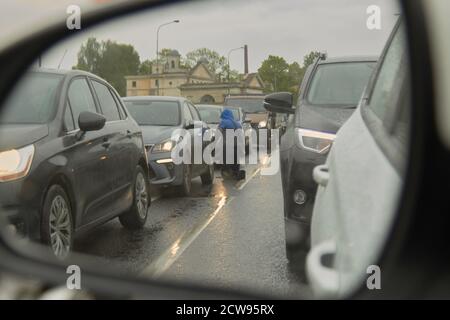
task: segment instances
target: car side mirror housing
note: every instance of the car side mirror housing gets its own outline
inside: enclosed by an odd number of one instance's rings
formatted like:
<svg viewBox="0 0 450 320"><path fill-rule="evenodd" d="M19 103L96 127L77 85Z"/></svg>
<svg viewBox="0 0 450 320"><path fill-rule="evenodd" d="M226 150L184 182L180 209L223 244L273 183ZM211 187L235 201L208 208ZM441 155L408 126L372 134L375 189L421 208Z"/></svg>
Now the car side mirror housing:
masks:
<svg viewBox="0 0 450 320"><path fill-rule="evenodd" d="M189 120L187 121L186 122L184 128L188 130L190 129L194 129L195 127L195 122L193 120Z"/></svg>
<svg viewBox="0 0 450 320"><path fill-rule="evenodd" d="M264 108L270 112L281 113L286 113L291 114L295 113L295 109L293 109L293 97L292 93L288 92L278 92L267 95L264 99Z"/></svg>
<svg viewBox="0 0 450 320"><path fill-rule="evenodd" d="M84 132L91 131L96 131L101 129L105 126L106 118L102 115L97 113L86 111L80 113L78 120L78 125L80 129L80 131Z"/></svg>

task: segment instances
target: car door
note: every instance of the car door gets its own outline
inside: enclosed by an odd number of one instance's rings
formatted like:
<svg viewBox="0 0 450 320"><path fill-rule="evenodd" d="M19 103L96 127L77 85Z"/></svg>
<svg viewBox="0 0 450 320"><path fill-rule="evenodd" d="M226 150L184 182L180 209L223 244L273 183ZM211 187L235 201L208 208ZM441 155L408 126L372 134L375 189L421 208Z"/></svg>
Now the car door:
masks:
<svg viewBox="0 0 450 320"><path fill-rule="evenodd" d="M86 77L82 76L72 79L68 87L66 97L66 103L64 116L65 130L62 138L64 149L64 153L68 161L69 172L72 172L73 187L76 198L76 227L89 223L89 212L101 209L99 202L108 186L106 179L105 161L107 157L107 151L104 145L104 134L103 130L85 132L83 135L79 135L78 120L79 114L84 111L99 112Z"/></svg>
<svg viewBox="0 0 450 320"><path fill-rule="evenodd" d="M105 161L107 187L105 190L105 206L109 215L114 216L128 208L131 203L128 199L132 199L130 186L133 180L135 167L137 164L135 149L133 143L131 129L127 127L127 122L121 119L119 108L111 90L107 84L99 80L91 78L90 81L101 111L106 119L105 127L101 130L104 132L104 144L106 147L108 157ZM92 212L94 219L102 218L99 214Z"/></svg>
<svg viewBox="0 0 450 320"><path fill-rule="evenodd" d="M367 271L377 259L392 223L403 181L402 177L407 155L406 156L409 121L408 81L404 29L400 25L395 30L376 73L358 109L340 130L325 165L316 167L313 174L319 186L313 213L311 236L312 246L307 258L307 273L313 289L318 297L343 297L358 286L367 276Z"/></svg>

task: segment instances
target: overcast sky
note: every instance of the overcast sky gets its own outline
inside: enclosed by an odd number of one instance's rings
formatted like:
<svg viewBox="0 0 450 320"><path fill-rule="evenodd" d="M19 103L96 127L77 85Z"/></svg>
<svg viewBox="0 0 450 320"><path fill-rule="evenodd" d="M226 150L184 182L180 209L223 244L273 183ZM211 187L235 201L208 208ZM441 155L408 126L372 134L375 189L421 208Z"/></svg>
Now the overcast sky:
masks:
<svg viewBox="0 0 450 320"><path fill-rule="evenodd" d="M256 72L262 61L270 54L282 56L289 62L297 61L301 63L305 54L312 50L328 51L329 56L354 55L378 55L395 23L399 11L396 0L265 0L223 1L206 0L179 4L126 17L93 29L77 32L75 36L54 48L42 58L44 67L56 67L66 51L61 68L71 68L76 62L76 55L82 42L92 35L101 40L109 39L134 46L142 60L155 57L156 45L156 31L159 24L179 18L180 23L163 27L160 32L160 48L175 48L183 55L196 48L205 47L215 50L225 56L230 49L247 44L249 48L249 56L250 72ZM40 21L49 15L65 14L64 6L68 3L77 3L81 1L59 1L59 7L55 7L55 1L43 0L2 0L0 7L1 27L14 20L15 25L22 23L29 25L35 21ZM366 10L369 5L378 5L381 9L381 30L371 31L366 28L367 15ZM243 72L243 51L238 51L231 54L230 64L232 68Z"/></svg>

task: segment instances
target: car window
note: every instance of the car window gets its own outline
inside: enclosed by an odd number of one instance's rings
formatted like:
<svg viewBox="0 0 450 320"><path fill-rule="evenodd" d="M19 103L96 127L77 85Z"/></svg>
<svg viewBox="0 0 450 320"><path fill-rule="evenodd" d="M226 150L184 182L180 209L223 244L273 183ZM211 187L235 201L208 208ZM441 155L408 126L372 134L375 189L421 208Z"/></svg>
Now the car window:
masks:
<svg viewBox="0 0 450 320"><path fill-rule="evenodd" d="M94 99L86 79L84 78L77 78L71 82L68 92L68 98L71 108L76 128L78 128L78 118L80 113L84 111L97 112L95 105Z"/></svg>
<svg viewBox="0 0 450 320"><path fill-rule="evenodd" d="M117 95L114 91L110 89L110 91L115 101L119 111L120 117L121 119L125 119L127 116L120 98Z"/></svg>
<svg viewBox="0 0 450 320"><path fill-rule="evenodd" d="M313 78L308 90L307 99L310 104L316 105L343 105L356 106L358 103L373 71L376 65L376 62L359 62L357 63L332 63L319 65L314 73Z"/></svg>
<svg viewBox="0 0 450 320"><path fill-rule="evenodd" d="M180 121L180 108L178 102L174 101L142 100L137 100L133 101L127 100L125 104L130 114L136 121L140 125L147 126L151 125L160 126L174 126L179 125Z"/></svg>
<svg viewBox="0 0 450 320"><path fill-rule="evenodd" d="M219 123L220 121L221 110L216 108L204 107L199 107L199 111L201 116L201 119L207 123Z"/></svg>
<svg viewBox="0 0 450 320"><path fill-rule="evenodd" d="M186 121L192 121L193 119L193 117L190 110L188 105L186 101L183 105L183 112L185 120Z"/></svg>
<svg viewBox="0 0 450 320"><path fill-rule="evenodd" d="M8 99L1 112L0 123L7 124L35 124L48 122L54 112L56 105L56 100L59 86L63 77L61 75L41 73L28 73L19 85Z"/></svg>
<svg viewBox="0 0 450 320"><path fill-rule="evenodd" d="M75 124L69 102L67 102L66 105L64 116L64 125L65 131L71 131L75 129Z"/></svg>
<svg viewBox="0 0 450 320"><path fill-rule="evenodd" d="M103 115L105 116L107 121L113 121L120 120L120 117L117 105L108 87L94 80L92 83L98 98Z"/></svg>
<svg viewBox="0 0 450 320"><path fill-rule="evenodd" d="M399 71L401 67L401 62L406 52L405 38L405 34L402 27L396 32L396 33L387 52L377 75L376 82L370 97L369 106L370 110L372 110L378 118L384 121L387 113L387 108L392 107L395 102L397 101L400 88L396 85L399 83L398 78Z"/></svg>

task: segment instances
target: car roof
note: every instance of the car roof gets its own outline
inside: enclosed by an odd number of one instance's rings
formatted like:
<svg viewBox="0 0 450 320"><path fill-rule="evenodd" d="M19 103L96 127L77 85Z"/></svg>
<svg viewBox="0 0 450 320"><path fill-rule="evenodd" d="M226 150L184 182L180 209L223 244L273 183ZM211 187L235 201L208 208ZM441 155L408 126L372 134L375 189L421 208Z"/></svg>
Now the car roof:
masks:
<svg viewBox="0 0 450 320"><path fill-rule="evenodd" d="M99 79L105 81L107 81L101 78L96 75L86 71L78 70L55 69L50 68L34 68L30 70L30 72L37 73L57 74L65 76L74 76L81 75L88 76Z"/></svg>
<svg viewBox="0 0 450 320"><path fill-rule="evenodd" d="M375 56L344 56L340 57L334 57L328 58L324 60L320 60L318 64L340 63L347 62L374 62L378 61L379 57Z"/></svg>
<svg viewBox="0 0 450 320"><path fill-rule="evenodd" d="M186 101L187 99L183 97L167 96L129 96L127 97L123 97L122 100L125 101L144 101L148 100L159 101L175 101L179 102Z"/></svg>

